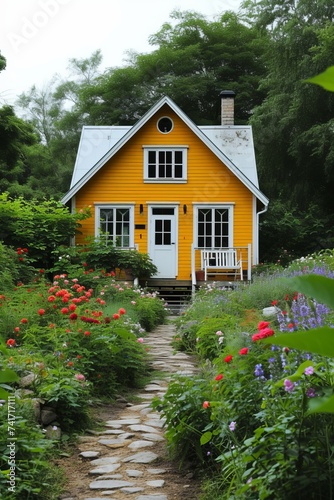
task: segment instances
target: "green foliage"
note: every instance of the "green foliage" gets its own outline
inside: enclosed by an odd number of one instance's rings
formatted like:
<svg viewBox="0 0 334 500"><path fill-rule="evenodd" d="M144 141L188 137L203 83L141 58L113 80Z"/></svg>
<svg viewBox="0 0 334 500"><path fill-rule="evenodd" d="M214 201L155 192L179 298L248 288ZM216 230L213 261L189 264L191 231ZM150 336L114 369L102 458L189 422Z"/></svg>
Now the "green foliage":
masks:
<svg viewBox="0 0 334 500"><path fill-rule="evenodd" d="M208 389L206 380L198 377L179 377L178 381L172 382L169 384L167 392L163 399L155 398L152 403L155 410L162 412L166 421L167 430L165 435L168 441L169 450L172 457L177 457L181 463L189 460L195 464L202 463L205 459L202 446L200 444L200 438L203 430L210 422L210 415L202 406L203 400L206 394L211 394Z"/></svg>
<svg viewBox="0 0 334 500"><path fill-rule="evenodd" d="M50 258L55 247L67 243L68 239L74 235L79 226L79 221L87 217L89 212L83 212L75 214L71 214L68 209L59 202L52 200L40 202L25 201L22 197L12 200L7 193L0 194L0 214L1 238L6 245L20 249L26 249L20 252L20 259L24 262L28 258L27 254L29 251L29 263L34 263L35 267L44 269L48 269L51 265Z"/></svg>
<svg viewBox="0 0 334 500"><path fill-rule="evenodd" d="M159 325L164 323L167 315L167 311L164 305L164 301L158 298L154 296L143 297L139 297L136 302L136 316L139 322L145 330L149 332L153 330L153 328Z"/></svg>
<svg viewBox="0 0 334 500"><path fill-rule="evenodd" d="M318 75L315 76L307 79L304 81L311 83L318 85L319 85L326 90L333 92L334 92L334 66L330 66L323 72Z"/></svg>
<svg viewBox="0 0 334 500"><path fill-rule="evenodd" d="M328 357L332 351L331 327L333 314L320 304L333 305L333 279L324 276L333 273L333 252L327 251L295 261L287 270L277 268L275 272L257 277L253 284L234 291L203 290L178 321L178 335L200 335L204 342L203 354L198 347L200 359L210 356L211 362L206 362L200 375L186 382L183 377L175 380L162 401L156 403L165 416L171 451L183 462L195 458L200 467L211 479L206 482L204 496L225 500L241 498L257 499L331 498L334 462L331 447L334 431L333 419L331 414L333 387L333 362ZM269 326L261 314L261 308L271 305L273 301L278 315L271 316L267 340L258 341L254 335L257 322L260 333ZM229 312L231 323L226 325L222 333L223 342L217 342L216 330L220 320L225 320ZM315 322L326 325L314 335L310 326ZM217 302L221 310L221 315L210 317L216 313ZM308 300L298 291L310 294ZM321 276L312 276L315 271Z"/></svg>
<svg viewBox="0 0 334 500"><path fill-rule="evenodd" d="M59 496L64 480L62 471L52 464L52 441L48 440L40 427L35 421L32 408L28 401L23 401L17 398L15 402L11 401L11 411L15 413L15 463L10 462L14 458L10 454L11 449L7 446L10 442L8 431L8 409L7 405L0 406L0 491L2 500L11 500L15 498L38 500L56 500ZM9 477L10 469L15 464L15 489L10 491Z"/></svg>
<svg viewBox="0 0 334 500"><path fill-rule="evenodd" d="M126 271L132 274L133 278L137 278L142 280L149 278L158 271L148 254L140 252L134 249L128 250L120 248L109 242L95 240L88 240L85 245L74 247L61 246L53 251L54 264L52 268L52 272L64 274L65 273L70 277L76 277L83 281L89 279L88 274L93 271L103 271L107 273L113 273Z"/></svg>

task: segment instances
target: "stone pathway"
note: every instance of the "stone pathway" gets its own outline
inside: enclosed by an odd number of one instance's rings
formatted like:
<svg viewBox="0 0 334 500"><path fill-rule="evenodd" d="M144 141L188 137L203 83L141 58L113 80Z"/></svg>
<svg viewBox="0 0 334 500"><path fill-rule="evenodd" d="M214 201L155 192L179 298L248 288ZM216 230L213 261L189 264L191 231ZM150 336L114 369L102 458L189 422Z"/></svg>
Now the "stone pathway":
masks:
<svg viewBox="0 0 334 500"><path fill-rule="evenodd" d="M163 396L173 373L193 374L196 370L191 358L185 353L172 353L171 340L176 331L172 323L165 325L161 325L145 338L145 344L150 348L151 364L153 368L167 375L152 381L138 394L138 404L128 404L116 418L105 421L105 430L98 432L91 431L88 436L82 436L79 443L80 459L89 465L87 472L89 480L83 482L83 488L74 496L62 496L63 500L104 500L109 497L115 500L131 499L136 500L198 499L191 482L191 474L185 477L176 478L174 465L174 475L170 473L162 420L159 413L152 410L150 403L155 395Z"/></svg>

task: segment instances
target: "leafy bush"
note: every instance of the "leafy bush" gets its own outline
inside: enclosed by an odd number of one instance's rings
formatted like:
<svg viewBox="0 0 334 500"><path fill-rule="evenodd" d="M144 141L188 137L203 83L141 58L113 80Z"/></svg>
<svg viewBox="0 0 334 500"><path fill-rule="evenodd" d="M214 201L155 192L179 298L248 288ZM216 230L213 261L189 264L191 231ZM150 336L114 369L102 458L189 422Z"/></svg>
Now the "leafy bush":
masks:
<svg viewBox="0 0 334 500"><path fill-rule="evenodd" d="M71 214L67 207L64 207L60 202L53 200L43 201L31 200L27 201L20 197L15 199L11 199L6 192L0 195L0 226L1 228L0 239L8 246L16 248L25 248L29 250L30 260L38 268L48 269L52 263L51 258L52 252L57 246L66 244L71 236L74 236L76 231L79 227L79 221L84 219L89 216L89 209L76 214Z"/></svg>
<svg viewBox="0 0 334 500"><path fill-rule="evenodd" d="M26 401L22 401L16 398L15 403L11 402L15 409L15 441L10 438L8 428L8 409L6 404L0 405L0 483L1 499L8 500L15 498L43 500L56 500L59 496L61 487L63 483L63 476L61 470L53 466L51 461L53 442L45 438L42 429L36 424L31 405ZM15 448L7 446L11 442L15 442ZM14 479L14 485L9 482L10 478Z"/></svg>
<svg viewBox="0 0 334 500"><path fill-rule="evenodd" d="M160 324L163 324L165 320L167 315L167 311L162 300L158 298L154 295L149 294L149 296L145 297L139 297L136 302L136 316L139 322L146 331L149 332L153 330L153 328Z"/></svg>
<svg viewBox="0 0 334 500"><path fill-rule="evenodd" d="M187 382L182 378L175 380L162 401L155 403L165 416L170 446L181 462L197 457L197 461L211 478L205 485L204 498L212 497L218 500L281 498L330 498L332 494L332 474L334 466L331 444L334 437L334 423L331 414L314 412L332 411L334 398L322 398L333 393L332 363L325 355L332 352L332 342L327 339L319 352L319 334L313 338L311 328L317 325L329 325L322 330L332 339L333 311L312 299L307 299L296 291L301 284L286 277L315 272L332 276L333 261L331 252L325 252L326 264L320 254L298 261L279 275L262 276L247 288L241 288L232 292L211 289L200 293L197 312L197 299L178 321L179 334L184 336L201 334L202 348L197 344L199 356L212 362L205 364L202 375ZM216 328L227 317L237 323L225 324L223 341L217 341ZM274 304L277 312L268 322L261 314L262 308ZM315 354L297 349L307 345L317 348ZM217 302L222 311L220 317L210 317L216 312ZM326 288L323 298L330 296ZM205 319L199 317L205 309Z"/></svg>

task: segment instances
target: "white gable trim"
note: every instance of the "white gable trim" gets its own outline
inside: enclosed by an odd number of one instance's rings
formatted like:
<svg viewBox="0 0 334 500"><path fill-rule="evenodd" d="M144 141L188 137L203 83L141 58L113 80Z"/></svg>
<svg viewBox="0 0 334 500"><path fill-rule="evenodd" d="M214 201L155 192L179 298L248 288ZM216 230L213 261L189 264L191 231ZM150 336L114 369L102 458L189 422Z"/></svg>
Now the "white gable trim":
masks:
<svg viewBox="0 0 334 500"><path fill-rule="evenodd" d="M104 166L106 162L116 154L147 122L163 106L167 104L192 131L229 169L266 207L269 201L259 189L245 176L223 152L213 144L210 140L170 98L164 96L105 154L62 198L61 202L65 204L93 177L98 170Z"/></svg>

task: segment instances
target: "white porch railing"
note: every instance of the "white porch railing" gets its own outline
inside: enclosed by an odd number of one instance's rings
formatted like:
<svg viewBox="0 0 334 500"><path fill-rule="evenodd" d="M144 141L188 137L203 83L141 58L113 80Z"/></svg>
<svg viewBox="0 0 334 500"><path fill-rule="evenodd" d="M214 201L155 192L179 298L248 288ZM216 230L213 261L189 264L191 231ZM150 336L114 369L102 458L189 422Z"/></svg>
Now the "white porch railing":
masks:
<svg viewBox="0 0 334 500"><path fill-rule="evenodd" d="M252 257L251 250L251 244L249 244L245 247L221 248L199 248L192 245L191 254L191 274L193 287L197 285L196 271L204 271L204 280L206 281L209 275L214 275L219 274L227 276L234 276L234 279L244 280L245 272L247 281L251 280Z"/></svg>

